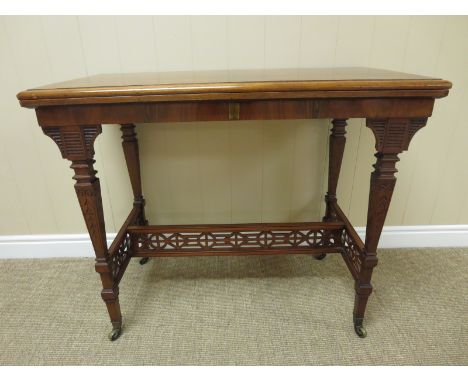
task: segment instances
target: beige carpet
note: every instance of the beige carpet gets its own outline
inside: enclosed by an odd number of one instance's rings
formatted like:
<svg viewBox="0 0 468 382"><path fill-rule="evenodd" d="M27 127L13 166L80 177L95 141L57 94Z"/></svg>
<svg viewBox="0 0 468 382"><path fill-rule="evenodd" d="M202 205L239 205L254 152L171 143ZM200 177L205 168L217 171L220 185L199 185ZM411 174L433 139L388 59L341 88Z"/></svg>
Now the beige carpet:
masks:
<svg viewBox="0 0 468 382"><path fill-rule="evenodd" d="M100 284L91 259L0 260L0 364L5 365L120 365L393 365L468 365L468 249L421 249L416 250L388 250L380 252L380 262L374 273L375 291L369 302L365 324L369 336L364 340L354 334L351 317L354 296L352 279L340 255L331 255L321 262L306 256L231 257L163 259L154 259L144 266L132 259L121 285L121 302L124 318L124 334L114 343L107 340L110 325L104 305L100 298Z"/></svg>

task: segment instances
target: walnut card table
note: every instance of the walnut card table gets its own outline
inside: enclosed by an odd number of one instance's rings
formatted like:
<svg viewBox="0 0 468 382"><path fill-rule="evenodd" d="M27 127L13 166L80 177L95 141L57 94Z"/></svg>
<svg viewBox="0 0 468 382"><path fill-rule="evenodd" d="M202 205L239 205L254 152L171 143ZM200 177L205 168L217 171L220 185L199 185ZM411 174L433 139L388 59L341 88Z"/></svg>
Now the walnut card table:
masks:
<svg viewBox="0 0 468 382"><path fill-rule="evenodd" d="M35 109L38 122L44 133L56 142L64 159L69 160L74 171L75 189L96 256L96 270L100 275L103 287L101 294L107 308L113 328L109 338L116 340L122 331L122 317L119 302L119 284L131 257L142 257L142 264L150 257L160 256L312 254L320 260L328 253L336 252L341 254L355 282L354 327L358 336L366 337L363 321L367 302L372 291L371 280L372 272L377 263L376 251L395 185L396 164L400 153L407 149L415 133L426 125L436 98L446 97L452 84L440 79L368 68L336 68L332 69L292 69L98 75L23 91L17 96L22 106ZM325 197L326 211L322 222L149 226L144 211L145 201L142 193L139 154L135 123L166 122L308 119L329 117L332 121L329 150L328 190ZM371 175L365 243L361 240L338 204L336 191L345 144L346 122L350 118L364 118L375 136L376 161ZM117 124L121 126L123 148L134 197L133 207L109 248L107 242L99 180L94 169L94 141L101 132L101 124Z"/></svg>

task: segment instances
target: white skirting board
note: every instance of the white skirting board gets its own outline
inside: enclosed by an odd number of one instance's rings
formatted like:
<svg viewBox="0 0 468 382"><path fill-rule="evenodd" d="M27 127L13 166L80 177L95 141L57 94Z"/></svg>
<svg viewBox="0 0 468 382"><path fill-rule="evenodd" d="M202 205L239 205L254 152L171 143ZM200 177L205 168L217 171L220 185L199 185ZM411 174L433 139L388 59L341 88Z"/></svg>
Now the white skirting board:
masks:
<svg viewBox="0 0 468 382"><path fill-rule="evenodd" d="M55 235L22 235L0 236L0 259L13 258L43 258L66 257L94 257L92 246L88 234L59 234ZM426 226L393 226L385 227L381 236L379 248L413 248L436 247L468 247L468 225L428 225ZM357 226L356 231L364 239L365 228ZM107 234L109 245L114 238L116 234Z"/></svg>

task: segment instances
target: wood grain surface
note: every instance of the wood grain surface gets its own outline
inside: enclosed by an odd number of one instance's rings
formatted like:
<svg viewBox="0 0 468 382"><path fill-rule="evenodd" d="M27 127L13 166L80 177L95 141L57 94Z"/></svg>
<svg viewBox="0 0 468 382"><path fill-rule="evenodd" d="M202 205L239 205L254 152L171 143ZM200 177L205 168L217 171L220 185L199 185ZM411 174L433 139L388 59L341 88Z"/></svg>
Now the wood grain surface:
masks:
<svg viewBox="0 0 468 382"><path fill-rule="evenodd" d="M172 101L227 99L271 99L290 98L379 97L406 96L444 97L451 87L451 83L440 79L379 69L358 67L354 68L312 68L290 69L240 70L229 71L225 70L192 72L151 73L106 74L92 76L39 87L21 92L17 96L22 106L33 107L48 105L59 105Z"/></svg>

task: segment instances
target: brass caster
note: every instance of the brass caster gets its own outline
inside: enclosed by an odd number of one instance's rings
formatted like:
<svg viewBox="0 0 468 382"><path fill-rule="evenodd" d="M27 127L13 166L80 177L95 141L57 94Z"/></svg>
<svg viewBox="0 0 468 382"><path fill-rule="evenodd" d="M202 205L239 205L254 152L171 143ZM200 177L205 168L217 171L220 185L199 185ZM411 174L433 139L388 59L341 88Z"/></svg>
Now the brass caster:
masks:
<svg viewBox="0 0 468 382"><path fill-rule="evenodd" d="M361 338L365 338L367 336L367 332L362 325L356 325L354 326L356 334Z"/></svg>
<svg viewBox="0 0 468 382"><path fill-rule="evenodd" d="M149 257L146 257L142 258L139 262L140 264L142 265L146 264L149 260Z"/></svg>
<svg viewBox="0 0 468 382"><path fill-rule="evenodd" d="M324 253L321 253L323 254L315 255L314 254L314 258L317 260L323 260L326 256L328 254Z"/></svg>
<svg viewBox="0 0 468 382"><path fill-rule="evenodd" d="M116 340L120 337L122 329L120 328L116 329L114 329L110 332L109 336L108 336L111 341L115 341Z"/></svg>

